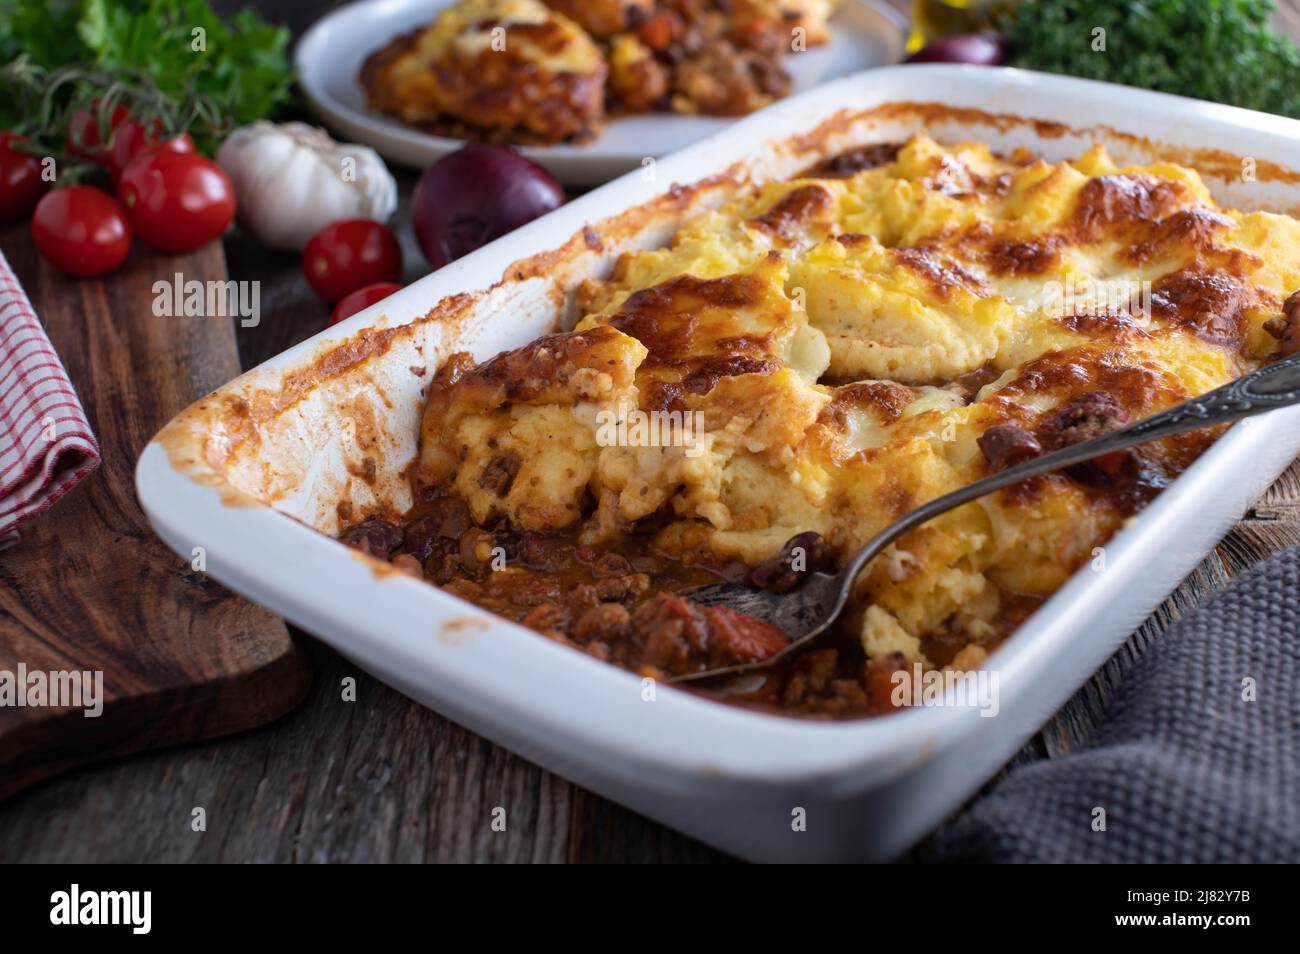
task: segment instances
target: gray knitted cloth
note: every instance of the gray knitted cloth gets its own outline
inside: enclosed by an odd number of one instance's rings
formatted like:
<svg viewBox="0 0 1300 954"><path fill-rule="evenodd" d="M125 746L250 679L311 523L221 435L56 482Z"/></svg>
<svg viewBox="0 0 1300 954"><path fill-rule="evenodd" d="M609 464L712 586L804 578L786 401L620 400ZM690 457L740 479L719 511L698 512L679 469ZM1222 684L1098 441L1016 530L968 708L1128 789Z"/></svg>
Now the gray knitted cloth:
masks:
<svg viewBox="0 0 1300 954"><path fill-rule="evenodd" d="M1124 680L1096 737L1080 752L1016 769L948 823L921 853L921 860L959 862L1300 863L1300 550L1282 551L1234 580L1150 646ZM1094 830L1097 807L1104 809L1105 831Z"/></svg>

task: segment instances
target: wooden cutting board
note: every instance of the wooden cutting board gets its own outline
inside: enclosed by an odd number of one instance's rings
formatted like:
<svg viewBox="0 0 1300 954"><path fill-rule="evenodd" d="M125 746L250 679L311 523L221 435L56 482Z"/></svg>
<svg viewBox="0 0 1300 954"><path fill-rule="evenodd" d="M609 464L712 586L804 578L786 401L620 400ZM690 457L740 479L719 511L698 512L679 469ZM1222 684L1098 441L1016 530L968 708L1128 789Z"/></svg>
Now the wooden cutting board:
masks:
<svg viewBox="0 0 1300 954"><path fill-rule="evenodd" d="M88 719L81 710L0 706L0 799L49 775L88 762L167 745L238 732L278 718L304 698L311 679L303 657L279 617L231 593L190 566L154 536L135 498L133 470L140 452L159 427L190 402L234 377L240 370L231 318L157 317L153 309L155 281L182 274L185 280L225 280L226 268L220 242L187 255L162 257L137 245L123 269L100 280L70 281L42 260L31 245L25 223L0 228L0 247L14 268L76 388L101 447L102 466L45 513L24 526L19 544L0 554L0 671L98 670L103 672L103 712Z"/></svg>

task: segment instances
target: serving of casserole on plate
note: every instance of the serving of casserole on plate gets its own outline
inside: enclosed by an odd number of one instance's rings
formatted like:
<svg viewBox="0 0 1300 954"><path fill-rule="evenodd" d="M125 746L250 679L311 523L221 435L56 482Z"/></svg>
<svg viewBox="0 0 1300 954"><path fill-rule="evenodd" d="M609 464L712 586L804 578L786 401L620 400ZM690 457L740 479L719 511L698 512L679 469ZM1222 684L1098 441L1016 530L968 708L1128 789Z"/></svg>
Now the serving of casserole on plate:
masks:
<svg viewBox="0 0 1300 954"><path fill-rule="evenodd" d="M726 4L709 0L425 0L362 0L335 10L314 24L298 44L295 59L306 100L324 120L349 137L372 145L389 159L422 166L469 140L511 144L568 183L590 186L715 133L738 117L786 96L862 69L894 62L902 53L907 23L881 0L737 0Z"/></svg>
<svg viewBox="0 0 1300 954"><path fill-rule="evenodd" d="M407 693L574 779L723 848L751 858L889 857L916 839L1001 764L1121 642L1300 449L1291 410L1215 435L1174 440L1026 484L959 509L906 537L867 571L839 633L754 685L727 688L730 706L660 681L726 655L767 654L780 636L695 612L671 590L719 576L785 589L811 564L830 564L910 508L1021 456L1065 444L1211 389L1277 353L1286 297L1300 285L1300 185L1289 167L1299 124L1232 109L1055 77L954 67L910 67L859 76L775 105L726 136L658 163L656 182L632 174L481 250L230 384L178 417L144 453L138 477L141 500L160 534L182 554L203 545L212 575L288 616ZM893 672L914 667L995 672L1000 689L990 707L931 705L880 718L828 720L886 710ZM681 440L639 440L632 429L643 420L679 421ZM791 831L793 807L820 823ZM1104 100L1109 126L1089 121Z"/></svg>
<svg viewBox="0 0 1300 954"><path fill-rule="evenodd" d="M832 0L743 0L721 4L696 0L459 0L421 29L397 36L367 58L359 74L371 108L432 129L470 138L514 144L580 142L596 137L606 116L660 111L725 116L745 115L789 93L792 79L781 63L792 49L826 44Z"/></svg>

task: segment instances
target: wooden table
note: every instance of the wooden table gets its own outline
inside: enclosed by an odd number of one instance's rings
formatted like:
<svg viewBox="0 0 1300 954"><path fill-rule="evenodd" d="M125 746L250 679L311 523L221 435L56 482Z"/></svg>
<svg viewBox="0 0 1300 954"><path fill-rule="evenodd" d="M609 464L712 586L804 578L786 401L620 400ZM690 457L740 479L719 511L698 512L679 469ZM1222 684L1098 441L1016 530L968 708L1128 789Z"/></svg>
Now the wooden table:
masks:
<svg viewBox="0 0 1300 954"><path fill-rule="evenodd" d="M268 727L231 738L131 758L74 773L34 787L0 806L0 862L29 861L259 861L725 861L727 856L568 783L400 696L313 640L306 640L316 683L306 701L291 714ZM1095 677L1026 746L1007 766L1066 754L1087 741L1116 684L1141 653L1172 622L1236 573L1280 547L1300 544L1300 464L1279 481ZM231 278L262 280L262 325L240 331L240 355L247 368L320 330L329 310L304 288L296 256L271 254L241 236L225 247ZM290 24L298 29L318 16L314 3L275 3ZM1292 36L1300 36L1300 0L1287 0L1284 23ZM189 824L194 807L206 809L207 831L195 834ZM508 831L492 832L492 809L507 807ZM418 277L423 262L408 244L408 278ZM356 678L356 702L342 700L342 680ZM409 196L413 177L400 175L404 195ZM404 207L396 227L406 234Z"/></svg>

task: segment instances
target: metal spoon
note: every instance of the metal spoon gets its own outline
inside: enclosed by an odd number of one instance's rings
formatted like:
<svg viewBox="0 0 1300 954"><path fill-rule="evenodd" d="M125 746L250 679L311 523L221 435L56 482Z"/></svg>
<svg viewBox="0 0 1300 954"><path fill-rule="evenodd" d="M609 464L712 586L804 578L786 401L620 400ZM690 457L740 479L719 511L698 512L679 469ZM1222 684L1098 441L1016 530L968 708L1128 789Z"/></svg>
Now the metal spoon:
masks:
<svg viewBox="0 0 1300 954"><path fill-rule="evenodd" d="M1048 453L991 475L924 504L884 529L859 550L838 574L808 573L797 590L780 594L731 583L712 584L683 591L678 594L700 605L725 607L775 626L791 638L791 644L775 656L763 660L678 676L669 681L688 681L764 668L806 646L828 629L844 608L857 575L877 555L905 533L954 508L1025 479L1154 440L1238 420L1300 403L1300 352L1266 366L1206 394L1099 437Z"/></svg>

